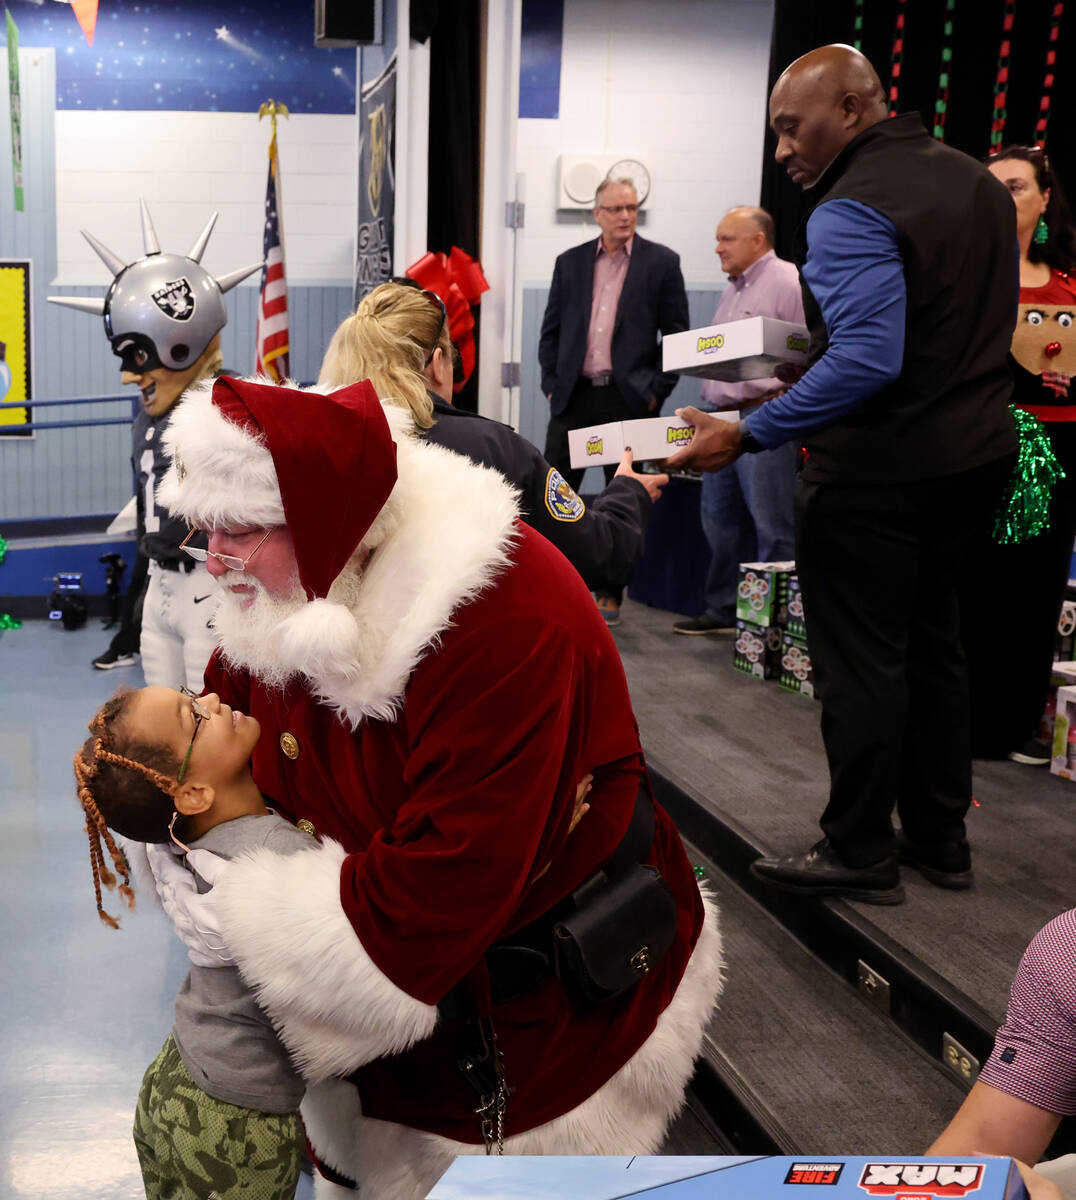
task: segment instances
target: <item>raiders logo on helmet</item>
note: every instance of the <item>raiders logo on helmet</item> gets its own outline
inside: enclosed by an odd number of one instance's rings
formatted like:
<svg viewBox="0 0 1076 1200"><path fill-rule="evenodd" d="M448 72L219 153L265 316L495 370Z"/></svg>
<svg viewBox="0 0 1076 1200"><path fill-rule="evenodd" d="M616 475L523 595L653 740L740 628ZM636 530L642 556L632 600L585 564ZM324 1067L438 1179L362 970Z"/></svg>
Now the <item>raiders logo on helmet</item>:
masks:
<svg viewBox="0 0 1076 1200"><path fill-rule="evenodd" d="M170 318L179 321L187 321L193 316L195 308L194 295L188 278L183 277L169 281L152 293L152 299L161 311Z"/></svg>

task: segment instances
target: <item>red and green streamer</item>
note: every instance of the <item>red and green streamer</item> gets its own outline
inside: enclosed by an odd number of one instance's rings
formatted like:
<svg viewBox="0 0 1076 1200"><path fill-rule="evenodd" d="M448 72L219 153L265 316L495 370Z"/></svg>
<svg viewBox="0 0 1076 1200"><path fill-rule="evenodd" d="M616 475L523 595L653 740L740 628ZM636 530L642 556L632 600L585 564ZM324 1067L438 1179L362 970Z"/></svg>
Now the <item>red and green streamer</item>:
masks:
<svg viewBox="0 0 1076 1200"><path fill-rule="evenodd" d="M1063 0L1059 0L1052 7L1046 59L1046 71L1035 131L1035 145L1041 148L1045 146L1046 131L1050 113L1051 94L1055 78L1056 52L1059 39L1060 26L1065 7Z"/></svg>
<svg viewBox="0 0 1076 1200"><path fill-rule="evenodd" d="M990 148L995 151L1003 144L1005 127L1007 119L1007 95L1009 80L1012 35L1014 20L1015 0L1005 0L1002 33L994 92L994 98L990 140Z"/></svg>
<svg viewBox="0 0 1076 1200"><path fill-rule="evenodd" d="M898 0L898 5L891 58L890 84L888 98L888 115L892 117L897 115L905 33L906 7L906 0Z"/></svg>
<svg viewBox="0 0 1076 1200"><path fill-rule="evenodd" d="M945 8L943 30L943 39L941 55L941 63L935 107L933 135L937 140L944 142L947 113L949 101L953 51L953 36L955 0L947 0Z"/></svg>

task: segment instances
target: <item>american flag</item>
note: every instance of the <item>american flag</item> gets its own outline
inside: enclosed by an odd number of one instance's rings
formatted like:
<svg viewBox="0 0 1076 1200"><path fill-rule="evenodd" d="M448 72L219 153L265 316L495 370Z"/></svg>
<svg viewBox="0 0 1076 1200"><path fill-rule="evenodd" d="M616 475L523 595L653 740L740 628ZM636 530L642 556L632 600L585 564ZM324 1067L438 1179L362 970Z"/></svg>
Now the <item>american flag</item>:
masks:
<svg viewBox="0 0 1076 1200"><path fill-rule="evenodd" d="M255 371L279 383L289 375L289 336L282 222L279 213L280 187L276 133L275 128L270 142L263 242L263 264L258 312Z"/></svg>

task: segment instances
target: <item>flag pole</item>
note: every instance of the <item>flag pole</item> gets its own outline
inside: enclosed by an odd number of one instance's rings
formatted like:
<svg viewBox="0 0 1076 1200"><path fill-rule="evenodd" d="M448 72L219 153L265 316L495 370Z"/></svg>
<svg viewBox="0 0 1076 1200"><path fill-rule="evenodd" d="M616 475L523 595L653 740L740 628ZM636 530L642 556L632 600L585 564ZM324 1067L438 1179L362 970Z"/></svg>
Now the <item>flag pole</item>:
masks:
<svg viewBox="0 0 1076 1200"><path fill-rule="evenodd" d="M271 98L259 106L258 119L270 116L271 128L263 239L263 264L258 309L255 371L275 382L281 382L289 376L289 338L282 213L282 200L277 141L277 117L289 118L287 106Z"/></svg>

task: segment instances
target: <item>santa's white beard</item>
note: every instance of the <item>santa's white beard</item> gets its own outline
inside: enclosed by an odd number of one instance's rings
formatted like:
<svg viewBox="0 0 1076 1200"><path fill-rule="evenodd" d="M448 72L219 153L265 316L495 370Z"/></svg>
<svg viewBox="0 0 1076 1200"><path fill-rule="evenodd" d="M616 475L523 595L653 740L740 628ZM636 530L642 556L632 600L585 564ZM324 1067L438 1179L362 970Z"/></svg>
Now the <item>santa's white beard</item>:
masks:
<svg viewBox="0 0 1076 1200"><path fill-rule="evenodd" d="M249 573L229 571L219 578L219 602L213 621L217 641L227 662L250 672L271 688L283 688L299 671L298 664L283 662L276 645L279 627L290 616L301 609L306 600L298 581L292 593L284 598L271 595L260 581ZM231 592L229 588L240 585L254 590L254 601L247 603L249 596Z"/></svg>
<svg viewBox="0 0 1076 1200"><path fill-rule="evenodd" d="M293 591L284 597L271 595L256 577L246 572L228 572L219 578L220 599L214 619L215 636L226 661L249 672L268 688L281 690L298 675L317 680L328 673L352 676L358 670L357 651L358 630L350 616L355 607L361 585L361 570L353 560L332 585L327 601L309 601L297 580ZM228 588L241 585L252 589L255 597L233 593ZM310 606L323 606L318 620L302 622L302 617L315 615ZM337 618L344 618L343 628Z"/></svg>

